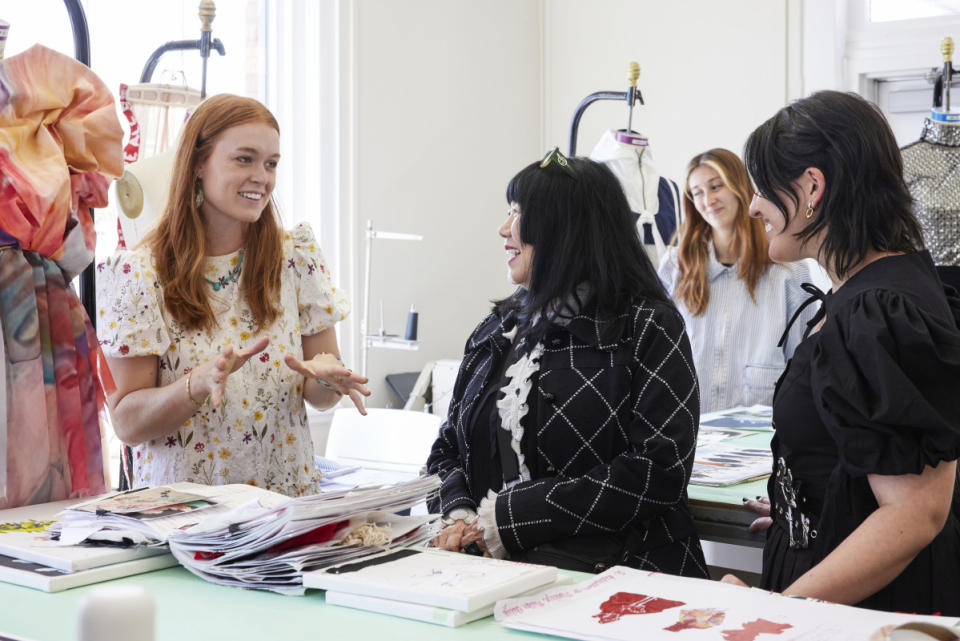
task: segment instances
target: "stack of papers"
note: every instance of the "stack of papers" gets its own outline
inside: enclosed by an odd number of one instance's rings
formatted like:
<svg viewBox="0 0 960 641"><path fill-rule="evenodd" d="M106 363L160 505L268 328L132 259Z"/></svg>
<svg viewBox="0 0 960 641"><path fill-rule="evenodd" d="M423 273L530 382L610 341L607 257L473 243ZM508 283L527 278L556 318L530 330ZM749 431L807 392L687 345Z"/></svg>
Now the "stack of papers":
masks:
<svg viewBox="0 0 960 641"><path fill-rule="evenodd" d="M772 432L772 409L767 406L753 406L727 409L702 415L698 433L696 452L690 484L719 487L737 484L769 476L772 470L772 456L769 444L769 438Z"/></svg>
<svg viewBox="0 0 960 641"><path fill-rule="evenodd" d="M811 600L792 598L763 590L736 586L713 581L652 573L624 567L615 567L571 587L544 590L522 599L508 599L496 603L495 619L505 627L575 639L622 641L663 638L696 639L700 641L750 641L800 639L811 641L863 641L883 639L949 639L957 637L959 620L954 617L923 616L876 611ZM913 633L938 632L944 636L917 636Z"/></svg>
<svg viewBox="0 0 960 641"><path fill-rule="evenodd" d="M165 548L138 546L95 545L88 542L80 545L67 545L51 537L56 519L62 511L87 500L73 499L0 511L0 581L11 583L49 592L56 592L75 587L174 566L177 562Z"/></svg>
<svg viewBox="0 0 960 641"><path fill-rule="evenodd" d="M763 448L724 443L716 443L697 448L690 483L715 487L732 485L770 476L772 468L772 456L769 447Z"/></svg>
<svg viewBox="0 0 960 641"><path fill-rule="evenodd" d="M163 545L173 533L189 529L204 521L209 521L239 508L259 509L282 505L291 501L289 497L245 484L210 486L185 482L164 486L132 490L73 505L60 514L51 530L58 533L61 544L74 545L84 542L110 542L121 545Z"/></svg>
<svg viewBox="0 0 960 641"><path fill-rule="evenodd" d="M568 576L558 577L556 568L447 552L441 550L404 548L355 562L304 573L304 587L327 589L326 602L454 627L492 614L495 601L551 586L555 587L571 582Z"/></svg>
<svg viewBox="0 0 960 641"><path fill-rule="evenodd" d="M437 515L401 516L396 513L421 502L439 487L439 478L430 476L387 487L337 492L296 498L276 506L249 505L209 518L187 530L170 533L168 539L171 551L184 567L208 581L230 586L263 589L289 594L303 594L303 573L399 546L425 542L436 532Z"/></svg>

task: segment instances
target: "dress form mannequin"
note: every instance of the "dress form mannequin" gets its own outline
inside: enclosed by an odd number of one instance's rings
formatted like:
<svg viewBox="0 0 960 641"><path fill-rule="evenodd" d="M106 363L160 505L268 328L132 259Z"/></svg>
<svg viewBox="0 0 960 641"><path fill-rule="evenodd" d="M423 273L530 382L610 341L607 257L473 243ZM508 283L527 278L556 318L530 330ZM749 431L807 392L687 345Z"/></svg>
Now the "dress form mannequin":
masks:
<svg viewBox="0 0 960 641"><path fill-rule="evenodd" d="M632 211L638 216L637 223L638 231L653 265L657 266L680 220L680 201L679 190L674 182L661 176L654 165L651 151L646 137L633 131L606 131L589 155L591 159L606 164L617 177L623 188Z"/></svg>
<svg viewBox="0 0 960 641"><path fill-rule="evenodd" d="M914 199L914 211L920 223L924 241L944 282L960 289L960 112L950 110L949 93L949 80L943 84L946 97L943 108L935 107L929 117L925 119L919 140L903 148L904 179ZM952 50L952 41L944 49L946 64L950 64L949 55Z"/></svg>
<svg viewBox="0 0 960 641"><path fill-rule="evenodd" d="M681 213L679 187L672 181L660 176L654 165L647 137L632 129L633 103L633 93L636 89L640 68L636 62L630 62L628 78L631 88L629 92L627 126L623 129L605 131L588 157L592 160L606 164L617 177L627 197L631 210L637 218L637 230L647 254L656 269L661 259L666 252L666 247L679 225Z"/></svg>

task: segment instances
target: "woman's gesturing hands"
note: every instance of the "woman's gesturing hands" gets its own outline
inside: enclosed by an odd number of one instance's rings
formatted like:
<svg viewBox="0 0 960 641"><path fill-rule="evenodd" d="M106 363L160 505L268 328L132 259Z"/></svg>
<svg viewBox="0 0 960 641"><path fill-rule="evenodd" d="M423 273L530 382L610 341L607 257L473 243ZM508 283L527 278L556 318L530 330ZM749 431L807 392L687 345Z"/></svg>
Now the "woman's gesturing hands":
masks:
<svg viewBox="0 0 960 641"><path fill-rule="evenodd" d="M367 415L362 398L371 394L365 386L369 379L359 375L346 368L335 355L327 352L322 352L307 360L299 360L290 354L285 355L284 362L289 368L303 375L308 379L314 379L319 385L349 397L361 414Z"/></svg>
<svg viewBox="0 0 960 641"><path fill-rule="evenodd" d="M227 377L239 369L251 357L263 351L269 343L269 338L263 337L244 349L234 350L231 345L223 348L217 358L196 368L191 372L190 387L191 398L199 404L209 394L213 406L219 408L223 401L225 393ZM198 401L197 396L200 391L204 392Z"/></svg>

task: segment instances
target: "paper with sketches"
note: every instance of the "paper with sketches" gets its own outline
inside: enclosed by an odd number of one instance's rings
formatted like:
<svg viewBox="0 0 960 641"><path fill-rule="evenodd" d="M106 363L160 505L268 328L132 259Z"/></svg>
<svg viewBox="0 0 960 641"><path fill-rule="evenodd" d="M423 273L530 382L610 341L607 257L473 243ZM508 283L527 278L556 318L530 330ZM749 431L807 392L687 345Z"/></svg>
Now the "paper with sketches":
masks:
<svg viewBox="0 0 960 641"><path fill-rule="evenodd" d="M697 447L690 483L711 486L726 486L770 476L772 468L772 455L769 447L764 448L739 445L735 442L725 441Z"/></svg>
<svg viewBox="0 0 960 641"><path fill-rule="evenodd" d="M788 597L757 589L739 587L712 581L652 573L624 567L615 567L573 586L547 589L525 597L498 601L494 612L496 620L507 627L568 638L601 641L635 641L639 639L694 639L701 641L870 641L874 634L888 626L888 631L909 622L948 626L960 625L957 618L895 614Z"/></svg>

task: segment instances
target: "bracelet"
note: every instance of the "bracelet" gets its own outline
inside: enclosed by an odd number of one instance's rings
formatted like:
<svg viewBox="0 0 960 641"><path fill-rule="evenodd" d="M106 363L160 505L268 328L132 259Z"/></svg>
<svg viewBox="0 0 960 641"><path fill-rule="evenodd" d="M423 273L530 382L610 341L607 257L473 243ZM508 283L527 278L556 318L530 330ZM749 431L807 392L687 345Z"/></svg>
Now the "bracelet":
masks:
<svg viewBox="0 0 960 641"><path fill-rule="evenodd" d="M187 394L190 399L198 408L203 406L206 402L209 395L199 402L195 400L192 394L191 384L192 376L194 371L195 370L191 369L186 378L186 388Z"/></svg>
<svg viewBox="0 0 960 641"><path fill-rule="evenodd" d="M338 389L322 378L318 377L314 379L321 386L342 396L343 396L343 392ZM328 352L319 352L313 356L311 360L315 360L324 355L329 355L336 359L342 366L343 362L341 358L335 354Z"/></svg>

